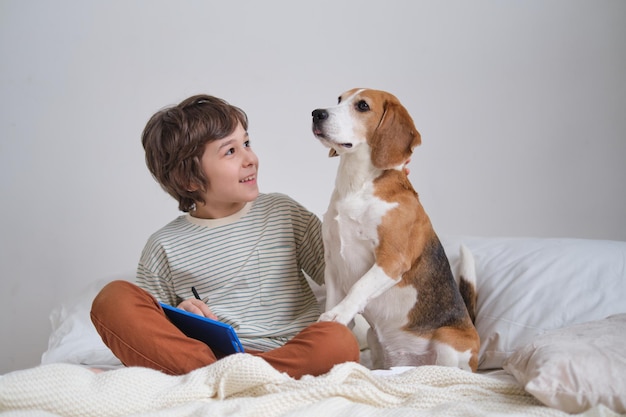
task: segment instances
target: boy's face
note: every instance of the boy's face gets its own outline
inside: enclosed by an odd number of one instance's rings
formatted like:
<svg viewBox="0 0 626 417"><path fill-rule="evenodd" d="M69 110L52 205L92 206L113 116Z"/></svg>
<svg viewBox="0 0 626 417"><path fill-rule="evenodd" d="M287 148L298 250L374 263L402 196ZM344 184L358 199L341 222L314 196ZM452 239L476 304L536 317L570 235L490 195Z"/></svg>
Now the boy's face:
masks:
<svg viewBox="0 0 626 417"><path fill-rule="evenodd" d="M239 123L237 127L228 137L207 143L202 158L202 168L208 180L208 186L204 196L205 204L197 204L196 210L192 213L195 217L204 218L222 218L235 213L244 207L246 203L254 200L258 195L257 173L258 169L258 158L251 148L247 131Z"/></svg>

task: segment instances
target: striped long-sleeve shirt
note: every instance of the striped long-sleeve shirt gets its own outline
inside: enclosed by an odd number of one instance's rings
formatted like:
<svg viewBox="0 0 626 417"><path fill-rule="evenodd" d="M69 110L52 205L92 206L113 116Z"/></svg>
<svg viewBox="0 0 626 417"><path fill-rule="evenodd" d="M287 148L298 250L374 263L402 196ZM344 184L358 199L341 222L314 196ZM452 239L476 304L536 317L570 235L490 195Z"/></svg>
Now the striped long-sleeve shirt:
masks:
<svg viewBox="0 0 626 417"><path fill-rule="evenodd" d="M195 287L200 295L220 320L230 324L235 328L245 348L267 350L281 346L301 330L318 319L320 312L316 299L303 273L319 284L323 284L324 262L321 223L318 217L287 196L275 193L260 195L239 212L226 218L211 220L194 218L187 214L177 218L151 236L142 253L137 272L137 284L152 293L160 301L176 306L184 299L192 297L191 286Z"/></svg>

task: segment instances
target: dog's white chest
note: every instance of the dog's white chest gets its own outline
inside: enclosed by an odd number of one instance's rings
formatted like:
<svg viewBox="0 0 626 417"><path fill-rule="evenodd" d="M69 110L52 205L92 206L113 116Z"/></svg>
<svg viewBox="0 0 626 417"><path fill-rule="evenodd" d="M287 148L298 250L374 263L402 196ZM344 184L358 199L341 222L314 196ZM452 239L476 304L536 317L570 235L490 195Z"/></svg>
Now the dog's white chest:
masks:
<svg viewBox="0 0 626 417"><path fill-rule="evenodd" d="M330 257L338 257L342 259L335 265L344 265L347 270L341 271L347 275L344 279L350 277L349 281L354 282L367 270L372 266L375 260L374 251L379 242L378 229L384 215L390 210L397 206L397 203L389 203L375 196L373 184L369 181L361 188L342 196L335 194L324 220L324 232L325 242L330 245Z"/></svg>
<svg viewBox="0 0 626 417"><path fill-rule="evenodd" d="M377 229L381 222L383 217L390 209L394 208L397 204L384 201L374 196L372 183L369 183L358 192L347 195L337 203L337 213L335 218L339 227L342 243L342 252L355 244L365 244L371 249L378 244L378 234Z"/></svg>

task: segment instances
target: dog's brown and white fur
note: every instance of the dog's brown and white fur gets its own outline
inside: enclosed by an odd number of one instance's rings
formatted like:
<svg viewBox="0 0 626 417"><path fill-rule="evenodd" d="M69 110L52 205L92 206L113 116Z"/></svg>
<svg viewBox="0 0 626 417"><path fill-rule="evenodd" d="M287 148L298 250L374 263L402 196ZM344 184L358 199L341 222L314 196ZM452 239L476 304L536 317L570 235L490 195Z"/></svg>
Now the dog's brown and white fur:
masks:
<svg viewBox="0 0 626 417"><path fill-rule="evenodd" d="M473 323L476 295L473 259L468 250L461 248L462 268L460 283L455 281L445 252L406 174L405 163L411 157L413 148L421 143L421 138L409 114L396 97L386 92L367 89L353 89L342 94L337 106L313 111L312 133L330 150L330 156L340 155L336 182L328 210L323 219L323 234L325 249L327 299L326 310L319 319L349 324L360 312L370 325L368 336L374 367L387 368L392 366L436 364L476 371L479 338Z"/></svg>

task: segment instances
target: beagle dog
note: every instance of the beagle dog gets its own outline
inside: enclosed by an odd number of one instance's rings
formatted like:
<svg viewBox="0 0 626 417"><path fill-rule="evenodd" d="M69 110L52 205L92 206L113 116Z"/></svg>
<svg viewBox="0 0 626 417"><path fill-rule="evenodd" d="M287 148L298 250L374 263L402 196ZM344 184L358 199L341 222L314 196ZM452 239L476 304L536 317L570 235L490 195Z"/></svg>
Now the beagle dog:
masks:
<svg viewBox="0 0 626 417"><path fill-rule="evenodd" d="M479 336L473 324L476 297L474 260L468 249L461 247L461 268L459 282L455 281L445 252L418 197L407 176L404 166L422 140L410 115L396 97L387 92L368 89L352 89L342 94L336 106L312 111L312 132L330 151L329 156L340 156L335 186L328 209L323 219L323 237L325 249L327 300L326 308L319 321L333 321L349 325L359 312L370 325L368 340L375 368L409 365L441 365L476 371L479 346Z"/></svg>

